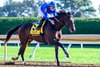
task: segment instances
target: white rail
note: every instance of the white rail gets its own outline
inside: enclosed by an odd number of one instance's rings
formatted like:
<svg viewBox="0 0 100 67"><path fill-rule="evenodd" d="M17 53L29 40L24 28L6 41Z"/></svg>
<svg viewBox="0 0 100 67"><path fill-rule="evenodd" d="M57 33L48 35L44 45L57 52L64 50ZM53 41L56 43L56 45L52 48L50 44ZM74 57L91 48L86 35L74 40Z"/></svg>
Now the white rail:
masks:
<svg viewBox="0 0 100 67"><path fill-rule="evenodd" d="M81 46L82 49L83 47L83 45L86 44L96 44L100 45L100 41L59 41L63 44L80 44ZM14 43L18 45L19 48L20 44L20 41L18 40L11 40L7 42L7 44L10 43ZM5 43L3 42L5 41L0 40L0 46L1 48L1 44ZM30 43L37 43L39 42L33 41Z"/></svg>
<svg viewBox="0 0 100 67"><path fill-rule="evenodd" d="M72 45L73 44L80 44L81 48L83 48L83 45L86 44L96 44L100 45L100 35L89 34L83 35L85 34L78 35L80 34L74 34L76 35L72 34L70 35L62 35L62 38L60 42L63 44L68 44L68 48L66 50L68 51ZM7 42L7 44L10 43L15 43L19 46L18 47L20 46L20 42L18 36L19 35L13 35L10 41ZM35 41L30 42L32 43L36 43L37 44L34 49L32 53L31 58L34 58L34 54L36 50L39 46L39 43ZM4 40L6 36L4 35L0 35L0 48L1 46L1 45L5 42L1 40ZM5 59L7 55L6 54L7 54L6 51L8 50L4 49L5 55L4 56ZM6 48L6 47L5 46L5 48Z"/></svg>
<svg viewBox="0 0 100 67"><path fill-rule="evenodd" d="M72 44L80 44L81 48L83 48L83 46L84 44L97 44L100 45L100 41L60 41L62 44L68 44L68 48L66 49L68 51L72 45ZM36 43L36 45L32 53L32 55L30 55L30 58L34 58L34 54L37 48L39 47L39 43L35 41L32 41L31 43ZM8 43L16 43L18 45L18 48L20 46L20 41L19 40L11 40L7 42L7 45ZM0 48L2 43L3 44L5 42L0 40ZM7 55L6 56L5 58L7 57ZM7 52L7 49L6 49ZM7 54L7 53L6 53Z"/></svg>

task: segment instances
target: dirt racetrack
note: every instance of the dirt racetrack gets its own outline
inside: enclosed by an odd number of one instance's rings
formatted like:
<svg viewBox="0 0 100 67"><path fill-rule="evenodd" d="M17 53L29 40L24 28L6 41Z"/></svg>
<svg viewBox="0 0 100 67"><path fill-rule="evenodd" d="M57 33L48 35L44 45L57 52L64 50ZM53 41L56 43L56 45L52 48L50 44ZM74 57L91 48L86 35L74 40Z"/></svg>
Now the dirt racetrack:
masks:
<svg viewBox="0 0 100 67"><path fill-rule="evenodd" d="M56 66L56 62L26 62L26 64L24 65L20 62L15 62L15 64L9 65L3 63L5 62L0 62L0 67L58 67L57 64ZM60 65L62 66L58 66L61 67L100 67L100 64L78 64L67 62L61 62Z"/></svg>

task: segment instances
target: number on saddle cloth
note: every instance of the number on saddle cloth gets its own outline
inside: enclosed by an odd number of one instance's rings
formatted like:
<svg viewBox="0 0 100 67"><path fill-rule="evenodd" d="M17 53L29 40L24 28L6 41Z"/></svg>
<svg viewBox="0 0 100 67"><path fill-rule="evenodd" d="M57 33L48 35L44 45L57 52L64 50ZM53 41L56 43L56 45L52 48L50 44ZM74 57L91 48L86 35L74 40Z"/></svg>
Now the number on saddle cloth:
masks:
<svg viewBox="0 0 100 67"><path fill-rule="evenodd" d="M39 36L41 32L43 35L43 29L45 22L46 21L44 21L40 29L38 30L36 30L36 28L38 25L38 23L32 25L34 26L31 27L30 34L33 36Z"/></svg>

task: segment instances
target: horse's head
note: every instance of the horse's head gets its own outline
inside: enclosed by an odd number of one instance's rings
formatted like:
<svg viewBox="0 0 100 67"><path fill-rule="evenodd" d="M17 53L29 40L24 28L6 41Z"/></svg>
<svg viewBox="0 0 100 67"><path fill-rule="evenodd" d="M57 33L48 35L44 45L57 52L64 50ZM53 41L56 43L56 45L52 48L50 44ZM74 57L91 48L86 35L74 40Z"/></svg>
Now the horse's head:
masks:
<svg viewBox="0 0 100 67"><path fill-rule="evenodd" d="M59 15L62 21L61 22L61 23L69 28L70 32L73 32L77 29L75 29L74 20L72 15L74 14L70 12L61 11L58 13L58 17Z"/></svg>

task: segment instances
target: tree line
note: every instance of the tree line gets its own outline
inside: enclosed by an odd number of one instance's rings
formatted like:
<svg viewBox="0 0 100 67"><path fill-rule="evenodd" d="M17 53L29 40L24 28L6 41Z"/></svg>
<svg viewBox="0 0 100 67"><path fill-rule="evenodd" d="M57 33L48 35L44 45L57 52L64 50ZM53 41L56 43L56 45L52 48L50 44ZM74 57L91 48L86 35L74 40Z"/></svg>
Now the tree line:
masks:
<svg viewBox="0 0 100 67"><path fill-rule="evenodd" d="M44 0L23 0L23 2L16 2L12 0L7 0L4 6L0 7L0 16L3 17L34 17L38 16L38 9L40 5L44 3ZM56 5L58 10L63 10L64 8L64 10L73 12L76 14L73 16L78 17L85 17L96 16L95 13L96 11L92 5L92 4L91 0L56 0Z"/></svg>

